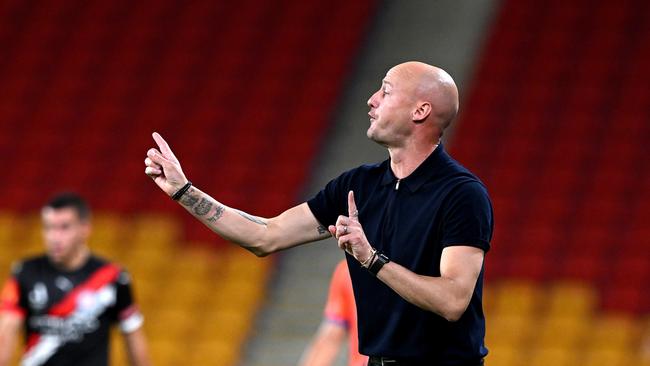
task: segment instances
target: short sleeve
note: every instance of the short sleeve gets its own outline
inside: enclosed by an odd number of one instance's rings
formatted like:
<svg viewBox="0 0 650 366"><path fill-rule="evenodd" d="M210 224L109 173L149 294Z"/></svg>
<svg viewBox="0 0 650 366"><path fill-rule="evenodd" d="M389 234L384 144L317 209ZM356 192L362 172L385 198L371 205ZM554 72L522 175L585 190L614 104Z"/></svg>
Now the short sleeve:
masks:
<svg viewBox="0 0 650 366"><path fill-rule="evenodd" d="M0 294L0 313L11 313L19 316L22 318L24 318L26 314L25 310L21 307L20 302L20 287L16 278L10 277L5 283Z"/></svg>
<svg viewBox="0 0 650 366"><path fill-rule="evenodd" d="M12 273L8 280L4 284L0 293L0 313L12 313L24 318L26 315L26 310L22 304L23 304L22 294L20 284L19 276L22 270L22 263L21 262L14 264L12 269Z"/></svg>
<svg viewBox="0 0 650 366"><path fill-rule="evenodd" d="M333 274L330 285L327 301L324 312L325 319L330 322L338 324L346 328L350 327L349 311L348 306L349 301L346 300L347 292L346 286L351 286L348 270L345 261L340 261Z"/></svg>
<svg viewBox="0 0 650 366"><path fill-rule="evenodd" d="M119 323L121 331L124 333L130 333L140 328L143 323L143 317L137 305L134 300L133 296L130 273L123 271L119 275L116 282L117 290L117 295L115 311L116 319Z"/></svg>
<svg viewBox="0 0 650 366"><path fill-rule="evenodd" d="M327 184L324 189L317 193L314 197L307 201L308 206L320 224L325 226L334 225L339 215L343 212L347 212L347 193L349 189L348 179L350 172L347 172L342 175L334 179Z"/></svg>
<svg viewBox="0 0 650 366"><path fill-rule="evenodd" d="M477 247L483 249L486 253L490 248L490 243L493 231L493 212L491 203L487 192L484 186L478 182L468 182L461 185L451 193L447 198L444 207L442 229L442 243L443 247L459 245L464 245Z"/></svg>

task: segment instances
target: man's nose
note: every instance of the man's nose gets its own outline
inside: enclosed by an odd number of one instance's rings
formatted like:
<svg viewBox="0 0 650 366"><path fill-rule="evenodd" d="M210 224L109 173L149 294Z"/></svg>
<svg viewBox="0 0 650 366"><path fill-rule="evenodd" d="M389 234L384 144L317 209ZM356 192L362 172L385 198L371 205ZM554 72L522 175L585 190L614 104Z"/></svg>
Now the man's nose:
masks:
<svg viewBox="0 0 650 366"><path fill-rule="evenodd" d="M369 99L368 98L367 105L370 107L376 108L375 98L377 93L375 91L374 95L373 93Z"/></svg>

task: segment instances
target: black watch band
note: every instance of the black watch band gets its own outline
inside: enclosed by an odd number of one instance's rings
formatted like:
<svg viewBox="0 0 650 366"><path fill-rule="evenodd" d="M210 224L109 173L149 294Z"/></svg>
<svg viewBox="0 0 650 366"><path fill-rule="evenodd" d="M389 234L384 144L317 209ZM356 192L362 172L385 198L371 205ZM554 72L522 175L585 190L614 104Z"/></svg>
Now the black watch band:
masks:
<svg viewBox="0 0 650 366"><path fill-rule="evenodd" d="M369 272L375 276L377 276L378 273L385 264L390 262L389 258L387 257L382 253L377 253L377 257L368 269Z"/></svg>

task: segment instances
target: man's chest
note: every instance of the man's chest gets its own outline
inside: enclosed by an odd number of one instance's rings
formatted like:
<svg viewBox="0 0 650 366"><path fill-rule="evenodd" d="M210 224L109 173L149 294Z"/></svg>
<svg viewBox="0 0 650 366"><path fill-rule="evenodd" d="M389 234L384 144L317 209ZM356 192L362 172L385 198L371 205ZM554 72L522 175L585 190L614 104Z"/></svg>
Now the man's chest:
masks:
<svg viewBox="0 0 650 366"><path fill-rule="evenodd" d="M93 332L98 329L107 316L107 312L116 304L116 288L114 284L107 283L99 287L87 286L87 276L70 276L49 273L51 274L35 277L23 284L24 297L23 302L28 314L26 326L34 333L55 335L67 341L83 339L84 334Z"/></svg>
<svg viewBox="0 0 650 366"><path fill-rule="evenodd" d="M394 261L404 263L404 265L416 265L420 257L425 256L429 258L439 256L442 249L439 244L440 229L442 217L441 206L444 196L443 192L439 190L412 193L402 186L399 190L394 189L385 189L372 199L367 200L367 204L360 206L359 213L360 220L370 244L382 251Z"/></svg>

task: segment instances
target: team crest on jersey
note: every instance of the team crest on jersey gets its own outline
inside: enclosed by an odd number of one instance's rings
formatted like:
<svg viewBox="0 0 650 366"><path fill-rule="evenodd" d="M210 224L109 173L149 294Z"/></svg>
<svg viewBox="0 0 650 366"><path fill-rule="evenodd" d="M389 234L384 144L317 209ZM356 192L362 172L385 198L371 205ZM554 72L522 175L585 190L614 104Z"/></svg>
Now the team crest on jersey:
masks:
<svg viewBox="0 0 650 366"><path fill-rule="evenodd" d="M28 296L30 307L35 310L40 310L44 309L47 304L48 300L48 293L47 288L44 283L40 282L36 282L33 288L30 292Z"/></svg>
<svg viewBox="0 0 650 366"><path fill-rule="evenodd" d="M61 291L66 292L71 290L74 286L72 282L67 278L63 276L58 276L55 281L55 284Z"/></svg>

